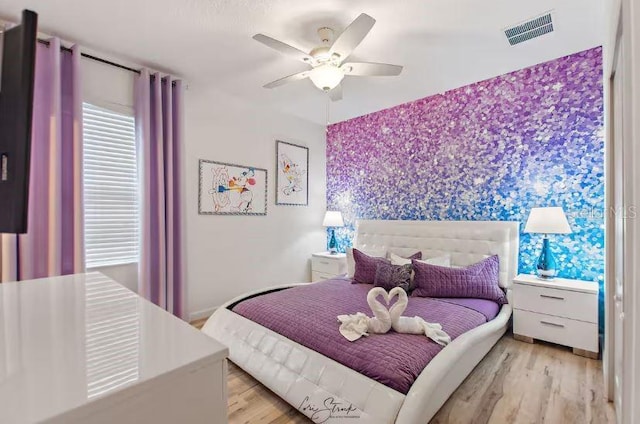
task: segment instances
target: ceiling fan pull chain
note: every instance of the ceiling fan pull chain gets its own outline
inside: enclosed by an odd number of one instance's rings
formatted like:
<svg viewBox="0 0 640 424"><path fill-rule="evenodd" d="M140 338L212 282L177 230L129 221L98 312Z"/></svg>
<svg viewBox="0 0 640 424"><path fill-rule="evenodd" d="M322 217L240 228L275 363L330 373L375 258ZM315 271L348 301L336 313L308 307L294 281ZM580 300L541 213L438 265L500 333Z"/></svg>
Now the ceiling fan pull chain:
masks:
<svg viewBox="0 0 640 424"><path fill-rule="evenodd" d="M330 105L331 101L330 96L328 91L326 94L326 123L327 129L328 131L328 127L330 124Z"/></svg>

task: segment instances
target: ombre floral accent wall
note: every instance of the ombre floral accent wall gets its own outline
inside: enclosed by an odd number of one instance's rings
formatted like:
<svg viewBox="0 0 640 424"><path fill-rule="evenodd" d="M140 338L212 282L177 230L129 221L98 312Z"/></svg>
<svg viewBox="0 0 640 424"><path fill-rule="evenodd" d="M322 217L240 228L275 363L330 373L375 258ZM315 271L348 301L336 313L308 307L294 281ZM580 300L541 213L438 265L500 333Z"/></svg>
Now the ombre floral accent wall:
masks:
<svg viewBox="0 0 640 424"><path fill-rule="evenodd" d="M604 137L602 49L596 48L488 80L329 126L327 130L327 192L328 208L342 211L348 227L337 232L341 248L349 247L355 219L460 220L520 220L522 229L531 208L537 206L562 206L567 214L574 234L553 237L552 246L561 265L560 276L594 281L602 285L604 266ZM519 272L532 273L541 245L541 236L521 233Z"/></svg>

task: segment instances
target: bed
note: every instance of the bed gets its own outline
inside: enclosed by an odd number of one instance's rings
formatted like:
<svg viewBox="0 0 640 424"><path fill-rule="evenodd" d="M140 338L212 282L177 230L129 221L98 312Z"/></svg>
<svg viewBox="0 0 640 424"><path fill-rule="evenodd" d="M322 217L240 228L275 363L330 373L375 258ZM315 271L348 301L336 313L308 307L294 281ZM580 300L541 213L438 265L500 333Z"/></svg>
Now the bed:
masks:
<svg viewBox="0 0 640 424"><path fill-rule="evenodd" d="M511 305L502 305L494 318L456 336L450 344L438 352L408 385L396 386L375 379L321 353L322 347L311 349L251 320L232 310L263 295L284 296L285 288L302 286L301 293L308 289L306 283L266 288L237 297L219 308L202 328L204 332L228 346L231 360L278 395L317 423L423 423L429 420L505 332L511 315ZM353 246L365 251L381 249L392 250L400 254L422 251L428 258L450 253L452 266L466 266L492 255L498 255L500 262L499 285L507 290L507 298L511 300L510 285L517 272L519 223L515 222L492 221L394 221L362 220L358 223ZM326 287L340 282L324 282ZM383 338L389 335L373 336Z"/></svg>

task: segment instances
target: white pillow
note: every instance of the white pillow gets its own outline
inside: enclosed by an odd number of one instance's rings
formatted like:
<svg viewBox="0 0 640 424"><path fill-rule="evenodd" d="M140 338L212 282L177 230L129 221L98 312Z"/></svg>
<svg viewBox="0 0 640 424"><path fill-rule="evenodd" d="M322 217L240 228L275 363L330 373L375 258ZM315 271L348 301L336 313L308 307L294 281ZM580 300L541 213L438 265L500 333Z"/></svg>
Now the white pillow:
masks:
<svg viewBox="0 0 640 424"><path fill-rule="evenodd" d="M424 259L425 260L417 260L420 262L433 265L448 267L450 267L450 255L447 254L442 256ZM400 256L390 252L389 257L393 265L403 265L410 264L411 260Z"/></svg>
<svg viewBox="0 0 640 424"><path fill-rule="evenodd" d="M493 255L474 255L474 259L465 264L461 265L458 264L454 265L449 265L449 267L454 268L465 268L489 257Z"/></svg>
<svg viewBox="0 0 640 424"><path fill-rule="evenodd" d="M349 248L346 250L347 264L347 278L353 278L355 271L355 261L353 255L353 248ZM369 256L378 257L386 257L386 249L369 249L365 250L361 249L357 249Z"/></svg>
<svg viewBox="0 0 640 424"><path fill-rule="evenodd" d="M416 260L419 262L427 264L445 267L451 267L451 259L450 255L445 255L437 257L429 258L422 260Z"/></svg>
<svg viewBox="0 0 640 424"><path fill-rule="evenodd" d="M411 264L411 259L408 259L391 252L389 254L389 258L391 262L392 265L400 265L400 266L404 265Z"/></svg>
<svg viewBox="0 0 640 424"><path fill-rule="evenodd" d="M389 252L389 260L391 261L391 265L408 265L411 263L411 259L404 258L401 256L391 252Z"/></svg>

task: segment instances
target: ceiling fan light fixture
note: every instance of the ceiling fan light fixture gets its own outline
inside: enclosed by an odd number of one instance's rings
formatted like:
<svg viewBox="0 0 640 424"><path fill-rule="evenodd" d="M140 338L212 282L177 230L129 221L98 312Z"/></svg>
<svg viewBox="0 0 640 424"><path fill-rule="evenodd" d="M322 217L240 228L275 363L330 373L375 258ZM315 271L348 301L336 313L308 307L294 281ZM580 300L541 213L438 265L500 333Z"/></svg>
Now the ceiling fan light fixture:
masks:
<svg viewBox="0 0 640 424"><path fill-rule="evenodd" d="M314 68L310 73L309 77L315 86L321 90L325 91L329 91L338 86L344 77L344 72L338 67L332 64L326 64Z"/></svg>
<svg viewBox="0 0 640 424"><path fill-rule="evenodd" d="M318 29L318 34L322 44L307 52L263 34L254 34L253 39L279 52L294 58L308 65L311 69L281 78L264 85L267 90L292 82L310 78L315 86L328 94L329 98L333 101L342 100L342 88L341 83L346 75L359 77L382 76L398 76L402 70L402 66L380 63L359 62L343 63L363 40L371 30L376 21L369 15L362 13L354 20L336 38L333 30L328 27L322 27Z"/></svg>

